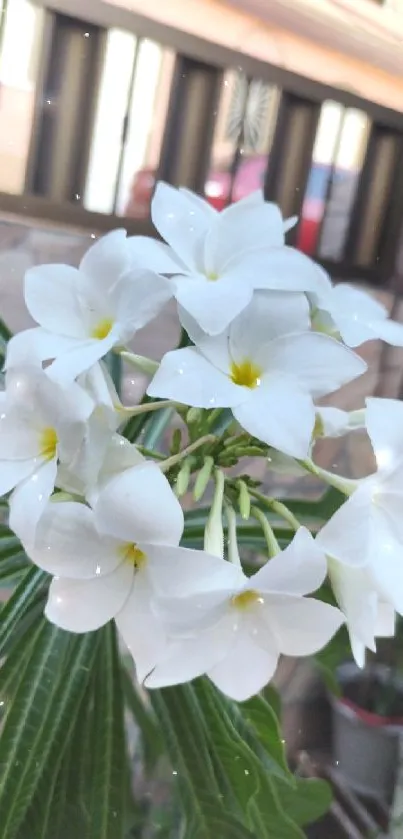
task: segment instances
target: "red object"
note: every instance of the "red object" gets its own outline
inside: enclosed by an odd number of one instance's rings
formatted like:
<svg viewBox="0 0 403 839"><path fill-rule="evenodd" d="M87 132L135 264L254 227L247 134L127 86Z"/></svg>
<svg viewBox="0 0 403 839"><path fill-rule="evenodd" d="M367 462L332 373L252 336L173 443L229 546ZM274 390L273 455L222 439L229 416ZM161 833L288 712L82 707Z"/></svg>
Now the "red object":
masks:
<svg viewBox="0 0 403 839"><path fill-rule="evenodd" d="M371 727L382 727L392 725L400 726L403 725L403 717L384 717L372 712L367 711L361 708L351 701L345 698L340 698L339 702L352 710L359 719L367 725Z"/></svg>

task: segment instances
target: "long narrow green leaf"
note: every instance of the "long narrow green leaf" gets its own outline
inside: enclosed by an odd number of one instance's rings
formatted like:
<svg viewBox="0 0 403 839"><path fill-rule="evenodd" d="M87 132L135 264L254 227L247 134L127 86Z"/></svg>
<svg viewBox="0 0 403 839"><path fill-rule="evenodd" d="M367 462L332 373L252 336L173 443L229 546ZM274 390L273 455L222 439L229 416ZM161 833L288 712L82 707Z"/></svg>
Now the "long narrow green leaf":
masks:
<svg viewBox="0 0 403 839"><path fill-rule="evenodd" d="M111 622L100 633L101 637L99 650L96 662L93 725L91 743L93 754L93 768L91 782L91 794L88 829L86 839L123 839L125 830L129 777L125 738L123 693L119 655L115 627Z"/></svg>
<svg viewBox="0 0 403 839"><path fill-rule="evenodd" d="M8 640L20 621L29 610L37 598L39 593L43 590L47 575L41 570L34 566L31 566L9 599L3 606L0 612L0 654L2 653Z"/></svg>
<svg viewBox="0 0 403 839"><path fill-rule="evenodd" d="M168 425L174 413L172 408L166 408L160 410L153 415L150 416L145 426L144 435L142 439L142 443L145 448L151 449L155 448Z"/></svg>
<svg viewBox="0 0 403 839"><path fill-rule="evenodd" d="M160 723L170 759L184 813L184 828L183 839L252 839L256 839L255 835L234 816L226 807L214 769L211 742L206 730L206 724L196 703L192 686L185 685L149 693L150 698Z"/></svg>
<svg viewBox="0 0 403 839"><path fill-rule="evenodd" d="M2 318L0 318L0 337L1 337L3 341L7 343L10 338L12 337L12 333Z"/></svg>
<svg viewBox="0 0 403 839"><path fill-rule="evenodd" d="M143 758L146 771L150 771L155 765L162 752L163 744L161 732L153 711L151 707L147 708L145 702L140 695L125 666L122 666L122 672L123 686L126 705L141 733Z"/></svg>
<svg viewBox="0 0 403 839"><path fill-rule="evenodd" d="M277 779L275 783L276 792L282 807L284 808L299 825L304 826L313 823L321 818L328 810L331 804L333 795L330 785L325 781L321 779L311 778L297 778L294 790Z"/></svg>
<svg viewBox="0 0 403 839"><path fill-rule="evenodd" d="M287 761L285 748L285 744L278 719L274 711L267 701L258 695L253 697L239 706L239 713L246 722L251 726L264 750L280 769L282 776L286 779L290 777L290 772Z"/></svg>
<svg viewBox="0 0 403 839"><path fill-rule="evenodd" d="M25 663L13 700L6 715L0 741L0 839L13 839L24 818L33 796L44 771L51 771L51 766L46 764L52 752L59 758L68 744L70 727L76 711L88 683L96 642L96 635L74 636L43 621L39 626L29 658Z"/></svg>

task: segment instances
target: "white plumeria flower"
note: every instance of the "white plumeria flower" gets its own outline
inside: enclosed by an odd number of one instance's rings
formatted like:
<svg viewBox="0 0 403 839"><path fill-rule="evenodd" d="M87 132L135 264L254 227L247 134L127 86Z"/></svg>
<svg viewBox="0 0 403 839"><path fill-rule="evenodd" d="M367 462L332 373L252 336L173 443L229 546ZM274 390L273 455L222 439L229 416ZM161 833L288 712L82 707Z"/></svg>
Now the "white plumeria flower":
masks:
<svg viewBox="0 0 403 839"><path fill-rule="evenodd" d="M35 367L22 369L7 374L6 390L0 394L0 496L14 490L9 501L10 513L10 526L26 545L34 538L36 525L55 486L58 459L66 464L73 459L86 432L86 423L93 409L93 400L75 383L64 389L49 379L45 372Z"/></svg>
<svg viewBox="0 0 403 839"><path fill-rule="evenodd" d="M341 337L347 346L356 347L369 340L380 339L391 345L399 347L403 346L403 325L389 319L389 314L386 308L366 292L345 283L334 285L326 274L322 271L320 290L313 294L309 294L313 306L312 317L313 328Z"/></svg>
<svg viewBox="0 0 403 839"><path fill-rule="evenodd" d="M249 579L239 567L222 560L226 573L217 581L212 579L209 586L205 586L205 573L199 584L200 590L195 593L182 587L181 597L168 597L174 592L175 580L167 590L165 598L156 602L164 618L171 638L165 658L146 679L145 686L155 688L185 682L206 673L218 688L235 700L243 701L260 691L274 675L280 655L301 656L314 654L327 643L343 622L343 617L339 610L325 603L303 596L318 588L326 574L325 558L306 529L301 527L289 547L271 560ZM191 586L194 592L195 582L193 578ZM193 573L197 577L197 565Z"/></svg>
<svg viewBox="0 0 403 839"><path fill-rule="evenodd" d="M324 406L316 408L316 413L317 437L337 437L342 436L351 431L356 430L365 429L365 410L347 411L331 406Z"/></svg>
<svg viewBox="0 0 403 839"><path fill-rule="evenodd" d="M144 462L111 480L99 494L94 511L85 505L72 502L50 503L38 526L35 544L28 554L36 564L54 576L45 612L49 620L66 630L79 633L95 630L113 618L134 658L138 677L141 682L160 659L166 648L166 633L158 614L152 609L155 588L164 591L168 581L176 580L179 590L184 586L191 587L194 570L201 561L207 579L220 575L224 561L200 552L178 547L184 524L182 510L165 477L154 463Z"/></svg>
<svg viewBox="0 0 403 839"><path fill-rule="evenodd" d="M187 190L174 188L164 183L158 183L151 205L151 215L155 227L168 245L143 237L135 237L130 240L132 257L153 270L173 275L174 293L178 302L208 334L219 334L248 305L254 289L276 289L288 291L314 291L320 283L320 271L316 265L300 252L284 245L284 233L296 221L284 222L278 206L264 201L261 190L230 206L219 213L207 202Z"/></svg>
<svg viewBox="0 0 403 839"><path fill-rule="evenodd" d="M329 556L348 566L363 568L369 574L373 588L380 601L391 605L399 614L403 614L403 446L403 403L397 400L368 398L366 412L366 428L372 444L378 468L375 473L357 483L357 487L351 496L336 512L318 535L318 541Z"/></svg>
<svg viewBox="0 0 403 839"><path fill-rule="evenodd" d="M144 458L135 445L119 434L101 433L100 429L92 427L92 418L88 423L90 430L83 442L77 455L69 465L59 464L57 478L57 486L62 489L74 495L83 496L93 507L101 491L111 479L125 471L144 462Z"/></svg>
<svg viewBox="0 0 403 839"><path fill-rule="evenodd" d="M368 567L352 567L329 557L328 562L328 573L337 602L346 619L347 628L349 633L352 652L358 667L364 667L366 648L376 652L376 637L389 637L395 635L395 610L391 604L383 602L378 592L376 584ZM317 537L317 544L323 548L321 533Z"/></svg>
<svg viewBox="0 0 403 839"><path fill-rule="evenodd" d="M172 295L172 284L166 279L147 269L133 267L125 230L116 230L102 238L87 251L78 269L62 264L37 266L29 270L25 277L24 295L27 308L39 327L22 332L10 340L7 351L6 365L8 369L25 362L27 354L40 361L54 359L48 374L62 383L71 381L94 364L116 345L125 345L135 332L155 317Z"/></svg>
<svg viewBox="0 0 403 839"><path fill-rule="evenodd" d="M161 364L147 391L150 396L167 397L191 406L205 408L230 407L239 424L255 437L287 454L300 458L307 457L315 422L315 411L313 399L333 391L364 372L367 366L358 356L338 342L326 336L307 331L309 316L305 295L279 292L256 292L250 304L220 336L206 336L189 317L182 312L182 322L196 346L169 352L163 357Z"/></svg>

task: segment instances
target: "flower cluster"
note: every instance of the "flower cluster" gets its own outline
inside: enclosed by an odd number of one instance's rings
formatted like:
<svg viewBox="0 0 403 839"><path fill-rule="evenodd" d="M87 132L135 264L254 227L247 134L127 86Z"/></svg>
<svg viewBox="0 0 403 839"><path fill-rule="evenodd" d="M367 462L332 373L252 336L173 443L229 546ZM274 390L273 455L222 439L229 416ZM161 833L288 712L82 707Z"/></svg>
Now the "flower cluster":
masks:
<svg viewBox="0 0 403 839"><path fill-rule="evenodd" d="M393 635L395 612L403 613L403 576L400 570L403 531L400 512L403 493L403 405L395 400L368 399L365 409L350 413L317 405L317 401L366 372L366 364L352 348L375 337L403 347L403 326L387 319L387 311L361 290L332 284L320 267L285 243L285 234L295 220L283 221L280 211L258 192L219 213L195 194L159 183L152 202L152 219L163 242L114 230L91 247L77 269L64 265L45 265L29 270L25 279L25 306L38 325L11 338L6 353L6 388L0 395L0 494L9 496L9 521L31 560L52 576L45 613L50 621L71 632L89 632L113 619L135 661L138 679L150 688L185 682L205 673L225 693L238 700L248 699L272 678L280 655L305 656L322 649L345 620L356 660L363 665L366 647L374 649L376 636ZM264 458L268 468L309 471L342 490L347 499L314 538L279 500L268 499L247 476L241 481L230 470L243 456ZM354 482L320 470L310 458L317 436L338 436L359 427L367 429L377 459L377 473ZM170 457L166 458L129 441L125 435L126 419L170 406L186 423L190 441L182 450L176 434ZM159 313L168 300L175 299L187 343L165 354L160 364L131 353L127 345L133 335ZM153 375L145 399L139 406L123 406L102 359L112 352ZM210 482L214 488L202 550L183 546L184 518L180 500L195 473L194 497L199 501ZM265 562L251 569L242 564L237 539L237 503L242 517L255 516L267 544ZM282 551L270 524L269 509L284 517L296 532ZM325 583L333 589L334 605L309 595Z"/></svg>

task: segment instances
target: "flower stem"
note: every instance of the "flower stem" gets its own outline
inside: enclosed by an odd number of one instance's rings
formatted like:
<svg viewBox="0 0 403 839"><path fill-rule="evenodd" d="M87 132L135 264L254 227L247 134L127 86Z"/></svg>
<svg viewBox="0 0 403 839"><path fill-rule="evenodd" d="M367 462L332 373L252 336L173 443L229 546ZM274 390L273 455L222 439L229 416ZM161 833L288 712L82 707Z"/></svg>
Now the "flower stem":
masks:
<svg viewBox="0 0 403 839"><path fill-rule="evenodd" d="M143 372L153 376L160 366L158 362L140 355L132 353L124 349L115 348L115 352L117 352L121 358L123 360L130 365Z"/></svg>
<svg viewBox="0 0 403 839"><path fill-rule="evenodd" d="M204 536L204 550L209 553L220 558L224 557L224 533L222 519L222 513L224 497L225 477L222 471L217 468L214 472L215 488L214 495L208 519L205 527Z"/></svg>
<svg viewBox="0 0 403 839"><path fill-rule="evenodd" d="M192 453L205 444L215 442L216 438L214 434L209 434L202 437L198 440L192 443L184 449L178 453L166 459L160 466L161 470L165 472L178 463L179 463L188 455Z"/></svg>
<svg viewBox="0 0 403 839"><path fill-rule="evenodd" d="M126 416L130 416L132 417L151 412L157 411L163 409L181 407L178 403L172 400L160 400L153 402L148 402L134 406L115 406L116 410Z"/></svg>
<svg viewBox="0 0 403 839"><path fill-rule="evenodd" d="M235 509L224 500L224 506L227 523L228 543L228 555L229 561L238 566L241 567L241 562L239 552L237 539L236 516Z"/></svg>
<svg viewBox="0 0 403 839"><path fill-rule="evenodd" d="M296 531L298 530L301 525L297 518L293 514L284 503L277 500L271 497L267 497L253 488L249 488L249 494L270 510L275 513L276 513L282 518Z"/></svg>
<svg viewBox="0 0 403 839"><path fill-rule="evenodd" d="M259 522L266 540L269 557L273 557L282 551L281 550L272 528L268 521L266 515L258 508L252 505L251 510L251 515Z"/></svg>
<svg viewBox="0 0 403 839"><path fill-rule="evenodd" d="M339 476L325 470L318 466L310 459L296 461L306 470L306 471L325 482L329 485L337 489L345 495L349 496L353 493L357 486L358 482L355 480Z"/></svg>

